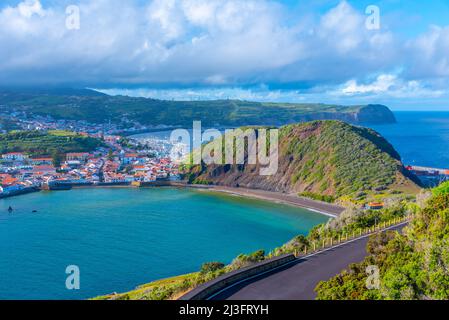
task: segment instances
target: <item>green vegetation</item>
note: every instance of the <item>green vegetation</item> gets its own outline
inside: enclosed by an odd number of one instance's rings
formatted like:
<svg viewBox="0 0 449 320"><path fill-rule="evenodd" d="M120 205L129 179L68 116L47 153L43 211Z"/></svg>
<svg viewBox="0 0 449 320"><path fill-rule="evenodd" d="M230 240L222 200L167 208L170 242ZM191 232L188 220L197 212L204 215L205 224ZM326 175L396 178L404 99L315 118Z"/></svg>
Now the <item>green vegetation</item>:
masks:
<svg viewBox="0 0 449 320"><path fill-rule="evenodd" d="M127 148L133 148L134 146L135 145L131 144L130 139L126 137L120 137L119 141L118 142L122 147Z"/></svg>
<svg viewBox="0 0 449 320"><path fill-rule="evenodd" d="M252 165L236 166L217 165L185 166L186 178L192 183L204 182L224 185L256 188L268 190L278 190L291 193L295 193L318 200L329 202L344 202L348 200L359 203L364 203L367 199L375 198L379 195L388 197L393 194L406 193L414 194L419 191L417 179L409 175L402 164L399 155L388 141L371 129L353 126L340 121L316 121L307 123L284 126L280 128L279 137L279 171L273 176L261 177Z"/></svg>
<svg viewBox="0 0 449 320"><path fill-rule="evenodd" d="M298 196L309 198L315 200L331 203L335 202L336 198L330 195L326 195L318 194L310 192L303 192L298 194L300 195Z"/></svg>
<svg viewBox="0 0 449 320"><path fill-rule="evenodd" d="M196 284L204 283L204 281L199 273L194 273L157 281L141 286L130 292L122 294L101 296L93 299L94 300L167 300L172 299L186 291Z"/></svg>
<svg viewBox="0 0 449 320"><path fill-rule="evenodd" d="M333 244L349 237L353 237L365 233L367 229L372 229L377 226L381 226L392 221L405 218L415 213L416 209L416 204L405 199L401 200L398 199L387 207L381 210L365 210L354 208L347 209L337 218L331 220L327 223L319 225L313 228L307 236L298 236L283 246L276 249L268 256L272 257L290 253L312 252L311 251L322 246L323 241L328 244L332 241Z"/></svg>
<svg viewBox="0 0 449 320"><path fill-rule="evenodd" d="M60 168L63 160L63 156L56 150L55 149L52 153L52 162L55 168Z"/></svg>
<svg viewBox="0 0 449 320"><path fill-rule="evenodd" d="M449 181L442 184L436 188L433 189L433 193L436 197L437 196L441 194L448 194L449 192Z"/></svg>
<svg viewBox="0 0 449 320"><path fill-rule="evenodd" d="M378 105L360 106L345 106L317 104L262 103L233 100L201 101L168 101L120 96L108 96L92 91L77 91L73 90L66 92L34 92L30 91L14 92L0 92L0 105L7 111L22 111L44 116L50 116L56 119L85 120L94 123L104 123L109 121L126 126L131 121L137 121L145 125L165 125L191 127L192 121L201 120L204 126L212 127L223 126L264 125L282 125L287 123L307 121L319 119L338 119L351 122L372 122L387 123L395 121L394 115L387 107Z"/></svg>
<svg viewBox="0 0 449 320"><path fill-rule="evenodd" d="M203 275L211 272L215 272L223 269L225 266L223 263L219 262L209 262L211 263L206 263L202 265L200 272Z"/></svg>
<svg viewBox="0 0 449 320"><path fill-rule="evenodd" d="M114 155L112 149L109 149L108 153L107 158L109 161L113 161L114 157Z"/></svg>
<svg viewBox="0 0 449 320"><path fill-rule="evenodd" d="M12 120L0 117L0 130L3 130L7 132L20 129L20 127L13 121Z"/></svg>
<svg viewBox="0 0 449 320"><path fill-rule="evenodd" d="M448 243L449 239L449 195L447 184L435 189L432 197L428 200L416 211L410 224L402 234L391 232L373 237L367 247L369 255L363 262L349 266L349 271L344 272L328 281L320 283L317 288L318 299L330 299L334 300L351 299L374 299L378 300L403 299L445 300L449 299L449 251ZM367 289L366 283L368 275L366 271L368 266L378 266L380 273L379 289Z"/></svg>
<svg viewBox="0 0 449 320"><path fill-rule="evenodd" d="M0 135L0 153L17 152L23 152L33 156L51 155L56 163L60 162L60 155L69 152L89 152L98 147L103 146L103 142L101 140L76 134L77 133L62 131L50 131L46 133L38 131L18 131Z"/></svg>
<svg viewBox="0 0 449 320"><path fill-rule="evenodd" d="M193 179L195 180L191 181L191 184L196 185L213 185L213 182L208 180L200 179Z"/></svg>
<svg viewBox="0 0 449 320"><path fill-rule="evenodd" d="M365 192L382 191L395 183L397 174L400 167L400 157L389 143L373 130L351 126L342 122L329 121L325 122L313 122L308 124L287 126L281 129L281 137L284 155L292 158L295 166L294 183L313 185L313 190L307 190L315 193L332 195L338 198L344 195L356 195Z"/></svg>

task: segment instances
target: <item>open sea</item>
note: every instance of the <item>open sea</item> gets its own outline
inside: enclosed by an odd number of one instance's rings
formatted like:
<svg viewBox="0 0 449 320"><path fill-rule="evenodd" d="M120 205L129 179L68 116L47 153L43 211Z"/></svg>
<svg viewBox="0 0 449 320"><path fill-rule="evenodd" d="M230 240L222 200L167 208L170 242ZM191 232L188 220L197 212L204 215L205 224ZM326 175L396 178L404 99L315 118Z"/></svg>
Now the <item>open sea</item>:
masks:
<svg viewBox="0 0 449 320"><path fill-rule="evenodd" d="M394 124L370 126L384 136L394 146L401 156L405 165L413 165L437 168L449 168L449 112L395 112L398 123Z"/></svg>

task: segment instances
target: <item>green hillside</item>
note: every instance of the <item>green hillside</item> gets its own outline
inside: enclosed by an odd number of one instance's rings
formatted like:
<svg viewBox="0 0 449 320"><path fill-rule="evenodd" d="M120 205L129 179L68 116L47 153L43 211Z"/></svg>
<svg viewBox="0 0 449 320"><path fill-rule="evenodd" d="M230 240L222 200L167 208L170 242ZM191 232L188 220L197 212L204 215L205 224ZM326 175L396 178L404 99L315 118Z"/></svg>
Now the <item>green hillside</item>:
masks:
<svg viewBox="0 0 449 320"><path fill-rule="evenodd" d="M272 191L292 192L313 195L327 195L336 198L350 197L354 199L364 199L367 195L385 192L417 191L417 186L409 177L400 160L400 156L388 142L376 132L370 129L353 126L339 121L317 121L308 123L285 126L280 129L279 146L279 170L275 175L266 177L259 175L259 171L250 165L221 169L217 166L196 166L186 171L186 178L195 183L205 183L262 189Z"/></svg>
<svg viewBox="0 0 449 320"><path fill-rule="evenodd" d="M417 300L449 300L449 250L448 246L449 236L449 182L435 191L433 196L415 213L410 224L403 234L391 232L373 237L370 241L367 248L369 255L363 262L349 266L349 271L346 271L327 281L320 283L316 290L318 294L318 299L333 300ZM379 270L379 287L368 290L366 285L367 277L366 268L373 265L378 266Z"/></svg>
<svg viewBox="0 0 449 320"><path fill-rule="evenodd" d="M120 96L110 96L87 90L41 92L41 91L5 91L0 91L0 110L7 112L18 111L44 116L48 115L56 119L85 120L94 123L100 123L109 122L126 124L128 120L137 121L145 125L192 126L192 121L202 121L204 126L212 127L221 126L268 125L284 125L290 123L327 119L334 119L356 123L370 122L375 123L391 123L396 121L393 114L387 107L380 105L341 106L337 105L313 104L265 103L231 100L201 101L170 101Z"/></svg>
<svg viewBox="0 0 449 320"><path fill-rule="evenodd" d="M45 133L37 131L21 131L0 135L0 153L17 152L23 152L33 156L50 155L56 152L60 153L75 152L89 152L98 147L103 146L103 142L101 140L76 134L71 132L60 131L56 131Z"/></svg>

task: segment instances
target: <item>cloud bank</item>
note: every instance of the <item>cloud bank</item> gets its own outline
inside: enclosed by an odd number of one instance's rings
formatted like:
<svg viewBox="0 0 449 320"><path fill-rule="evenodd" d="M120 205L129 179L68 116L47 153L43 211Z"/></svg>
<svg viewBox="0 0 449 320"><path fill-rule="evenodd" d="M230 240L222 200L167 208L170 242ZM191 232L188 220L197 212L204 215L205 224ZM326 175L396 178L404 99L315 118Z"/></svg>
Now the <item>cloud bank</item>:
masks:
<svg viewBox="0 0 449 320"><path fill-rule="evenodd" d="M27 0L0 9L0 85L19 84L79 84L87 86L138 86L201 87L205 88L230 87L265 84L277 87L294 87L306 94L315 94L317 90L329 95L352 96L382 95L399 97L418 93L425 97L437 97L445 94L449 77L449 26L432 26L414 39L403 39L385 26L378 30L366 29L366 15L344 0L323 14L314 15L289 12L290 8L279 1L257 0L156 0L150 1L80 0L75 3L80 9L80 27L78 31L66 28L66 6L74 3L61 1L56 5L47 6L39 0Z"/></svg>

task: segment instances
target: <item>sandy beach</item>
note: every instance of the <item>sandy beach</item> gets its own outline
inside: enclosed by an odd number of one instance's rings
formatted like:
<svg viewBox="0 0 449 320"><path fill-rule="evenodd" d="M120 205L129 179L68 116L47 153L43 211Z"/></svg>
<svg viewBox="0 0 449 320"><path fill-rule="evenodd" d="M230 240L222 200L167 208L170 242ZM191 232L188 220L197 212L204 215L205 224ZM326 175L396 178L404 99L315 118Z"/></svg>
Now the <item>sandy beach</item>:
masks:
<svg viewBox="0 0 449 320"><path fill-rule="evenodd" d="M339 216L344 210L344 208L333 204L317 201L292 194L283 194L283 193L243 188L235 188L220 186L203 186L187 185L185 186L201 190L219 192L230 194L237 196L247 197L257 199L290 205L296 206L323 214L334 218Z"/></svg>

